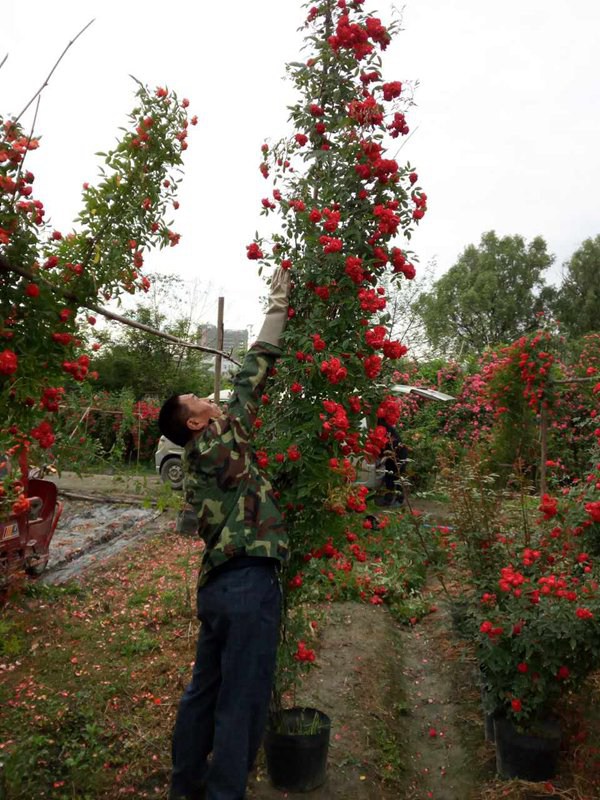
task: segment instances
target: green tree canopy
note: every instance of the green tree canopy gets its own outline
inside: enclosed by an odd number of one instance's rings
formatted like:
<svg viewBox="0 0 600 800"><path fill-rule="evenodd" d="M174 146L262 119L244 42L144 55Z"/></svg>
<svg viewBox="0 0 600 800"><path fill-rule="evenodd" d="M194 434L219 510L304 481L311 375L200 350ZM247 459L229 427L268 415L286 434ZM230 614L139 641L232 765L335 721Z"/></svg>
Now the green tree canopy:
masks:
<svg viewBox="0 0 600 800"><path fill-rule="evenodd" d="M123 329L111 327L99 333L98 339L102 342L102 348L93 361L93 367L99 374L97 385L109 391L131 390L135 399L150 398L161 400L170 394L192 392L203 394L212 392L213 376L209 373L206 356L195 350L179 346L145 331L130 327ZM187 313L180 311L186 308L185 293L180 279L173 276L153 275L152 290L149 296L139 301L130 316L134 320L188 341L197 340L199 331L194 321L194 308L190 307ZM174 305L179 310L173 315Z"/></svg>
<svg viewBox="0 0 600 800"><path fill-rule="evenodd" d="M573 337L578 337L588 333L600 331L600 234L594 238L586 239L565 264L566 273L553 305L554 313L561 322L566 333Z"/></svg>
<svg viewBox="0 0 600 800"><path fill-rule="evenodd" d="M479 246L469 245L460 256L456 264L434 283L431 290L420 295L415 306L423 321L430 344L436 350L443 353L480 354L489 346L509 342L536 327L536 313L544 309L549 294L543 280L543 273L552 263L554 257L548 253L545 239L537 237L527 244L522 236L516 235L499 238L493 230L483 234Z"/></svg>

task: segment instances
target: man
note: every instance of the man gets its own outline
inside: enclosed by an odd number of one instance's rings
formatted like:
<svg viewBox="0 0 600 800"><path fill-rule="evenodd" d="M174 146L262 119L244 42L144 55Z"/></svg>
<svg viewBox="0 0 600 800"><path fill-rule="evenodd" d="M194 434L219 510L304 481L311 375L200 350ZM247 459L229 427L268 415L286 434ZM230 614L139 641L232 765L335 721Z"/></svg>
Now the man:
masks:
<svg viewBox="0 0 600 800"><path fill-rule="evenodd" d="M386 490L382 497L378 498L377 504L381 506L400 506L404 501L404 494L401 477L405 473L408 456L408 451L406 447L401 441L397 429L382 418L377 418L377 425L384 427L388 435L388 445L381 455L381 465L384 470L383 484Z"/></svg>
<svg viewBox="0 0 600 800"><path fill-rule="evenodd" d="M201 626L192 678L181 699L174 730L171 800L244 800L247 777L254 763L265 726L275 668L281 608L278 568L287 558L287 538L281 513L277 506L270 483L257 467L252 440L254 424L268 373L281 352L278 345L286 323L290 282L288 273L280 269L273 276L267 314L257 341L249 350L234 383L226 414L214 403L191 394L175 396L165 402L159 416L159 427L164 436L185 447L183 458L185 499L197 512L199 533L206 543L198 582L197 605Z"/></svg>

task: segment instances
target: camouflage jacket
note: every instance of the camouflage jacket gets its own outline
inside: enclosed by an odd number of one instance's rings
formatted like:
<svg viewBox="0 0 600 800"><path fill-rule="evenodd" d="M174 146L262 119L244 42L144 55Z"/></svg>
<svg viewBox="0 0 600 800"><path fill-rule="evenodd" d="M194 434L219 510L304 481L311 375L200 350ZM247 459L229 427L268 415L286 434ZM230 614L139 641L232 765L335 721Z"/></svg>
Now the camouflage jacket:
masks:
<svg viewBox="0 0 600 800"><path fill-rule="evenodd" d="M287 537L282 515L275 500L270 482L259 470L254 457L254 447L252 443L254 424L269 370L281 352L278 347L258 342L250 348L234 381L233 393L228 403L227 415L210 423L201 434L186 445L183 456L185 500L194 508L198 518L198 532L206 544L199 577L199 586L206 581L212 569L237 556L251 556L275 558L282 562L287 561L288 551Z"/></svg>

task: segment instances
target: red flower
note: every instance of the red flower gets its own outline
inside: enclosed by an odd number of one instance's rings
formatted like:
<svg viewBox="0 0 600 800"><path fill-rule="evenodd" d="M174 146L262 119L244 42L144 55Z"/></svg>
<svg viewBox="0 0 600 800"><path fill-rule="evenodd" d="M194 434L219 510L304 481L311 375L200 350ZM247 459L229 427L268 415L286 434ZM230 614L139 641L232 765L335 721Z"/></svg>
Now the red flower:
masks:
<svg viewBox="0 0 600 800"><path fill-rule="evenodd" d="M563 666L559 667L558 672L557 670L556 678L559 680L565 680L569 677L570 673L570 671L568 667L563 665Z"/></svg>
<svg viewBox="0 0 600 800"><path fill-rule="evenodd" d="M48 448L55 442L55 437L52 428L48 422L44 421L37 427L30 431L31 436L39 441L40 447L44 448Z"/></svg>
<svg viewBox="0 0 600 800"><path fill-rule="evenodd" d="M381 366L382 362L381 357L377 355L370 355L365 358L363 363L365 372L368 378L374 379L378 375L381 370Z"/></svg>
<svg viewBox="0 0 600 800"><path fill-rule="evenodd" d="M391 138L398 138L399 135L407 135L410 130L406 123L405 115L400 112L396 112L391 123L387 128L390 132ZM416 180L416 176L413 172L409 178L413 184ZM412 175L415 175L415 181L412 180Z"/></svg>
<svg viewBox="0 0 600 800"><path fill-rule="evenodd" d="M390 340L383 341L383 352L385 356L390 359L398 359L405 355L409 348L399 342Z"/></svg>
<svg viewBox="0 0 600 800"><path fill-rule="evenodd" d="M13 515L17 516L29 510L30 502L28 498L21 494L16 501L12 504L12 511Z"/></svg>
<svg viewBox="0 0 600 800"><path fill-rule="evenodd" d="M290 461L296 461L300 459L301 455L300 451L295 445L291 445L287 450L287 455Z"/></svg>
<svg viewBox="0 0 600 800"><path fill-rule="evenodd" d="M340 252L343 247L343 243L341 239L335 238L326 235L322 235L319 239L320 244L323 245L323 252L326 254Z"/></svg>
<svg viewBox="0 0 600 800"><path fill-rule="evenodd" d="M387 331L385 327L381 325L377 325L372 329L365 331L365 342L371 347L375 349L379 349L382 347Z"/></svg>
<svg viewBox="0 0 600 800"><path fill-rule="evenodd" d="M308 139L306 135L301 133L297 133L294 137L299 146L303 146L307 143Z"/></svg>
<svg viewBox="0 0 600 800"><path fill-rule="evenodd" d="M299 641L297 646L297 650L293 657L295 660L300 661L315 662L315 654L314 650L307 648L305 641Z"/></svg>
<svg viewBox="0 0 600 800"><path fill-rule="evenodd" d="M264 469L268 467L269 460L266 451L262 450L256 450L256 460L259 468Z"/></svg>
<svg viewBox="0 0 600 800"><path fill-rule="evenodd" d="M288 585L292 588L296 589L301 587L303 583L303 579L301 573L298 573L290 580Z"/></svg>
<svg viewBox="0 0 600 800"><path fill-rule="evenodd" d="M345 264L345 272L355 284L360 285L364 280L365 276L362 267L362 260L360 257L352 256L347 256Z"/></svg>
<svg viewBox="0 0 600 800"><path fill-rule="evenodd" d="M369 94L363 102L356 99L351 101L348 107L348 116L359 125L368 126L372 126L379 125L383 120L383 112L382 107L378 104L373 96Z"/></svg>
<svg viewBox="0 0 600 800"><path fill-rule="evenodd" d="M592 518L593 522L600 523L600 501L593 502L587 503L584 506L585 510Z"/></svg>
<svg viewBox="0 0 600 800"><path fill-rule="evenodd" d="M320 334L312 334L311 337L313 341L313 346L315 351L319 352L324 350L326 346L325 341L321 338Z"/></svg>
<svg viewBox="0 0 600 800"><path fill-rule="evenodd" d="M18 359L16 354L12 350L4 349L0 354L0 374L5 375L13 374L18 369Z"/></svg>
<svg viewBox="0 0 600 800"><path fill-rule="evenodd" d="M246 246L247 252L247 258L250 260L256 260L264 258L263 253L257 243L254 242Z"/></svg>
<svg viewBox="0 0 600 800"><path fill-rule="evenodd" d="M386 83L382 86L384 98L385 101L389 101L400 96L402 89L402 83L398 81L393 81L395 82Z"/></svg>
<svg viewBox="0 0 600 800"><path fill-rule="evenodd" d="M347 377L347 370L338 358L332 357L327 361L323 361L320 366L321 373L325 375L330 383L335 384L339 383Z"/></svg>
<svg viewBox="0 0 600 800"><path fill-rule="evenodd" d="M594 615L589 609L582 607L576 609L576 616L580 619L585 620L589 619L593 619Z"/></svg>
<svg viewBox="0 0 600 800"><path fill-rule="evenodd" d="M511 701L511 705L512 709L515 713L518 713L522 711L522 703L520 699L516 698Z"/></svg>
<svg viewBox="0 0 600 800"><path fill-rule="evenodd" d="M40 293L40 289L38 285L34 283L30 283L26 286L25 293L28 297L37 298Z"/></svg>

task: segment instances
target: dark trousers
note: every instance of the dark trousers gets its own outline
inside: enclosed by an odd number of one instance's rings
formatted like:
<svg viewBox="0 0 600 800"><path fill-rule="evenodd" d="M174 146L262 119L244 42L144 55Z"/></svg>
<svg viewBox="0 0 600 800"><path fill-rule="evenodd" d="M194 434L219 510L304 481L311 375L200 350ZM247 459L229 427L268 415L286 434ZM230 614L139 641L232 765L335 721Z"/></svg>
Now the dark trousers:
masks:
<svg viewBox="0 0 600 800"><path fill-rule="evenodd" d="M204 786L207 800L244 800L248 773L252 768L264 732L275 668L281 609L281 594L275 566L271 562L224 571L198 590L198 615L201 625L191 682L181 698L173 736L172 793L194 798Z"/></svg>

